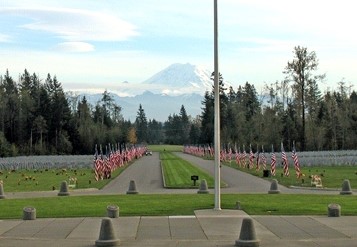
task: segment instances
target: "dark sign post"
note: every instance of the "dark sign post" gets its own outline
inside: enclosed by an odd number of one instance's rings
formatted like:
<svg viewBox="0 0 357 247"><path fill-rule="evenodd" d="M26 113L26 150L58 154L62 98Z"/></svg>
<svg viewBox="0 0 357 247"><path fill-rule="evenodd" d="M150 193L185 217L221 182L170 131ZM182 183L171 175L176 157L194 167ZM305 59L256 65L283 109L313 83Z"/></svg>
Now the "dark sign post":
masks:
<svg viewBox="0 0 357 247"><path fill-rule="evenodd" d="M199 176L197 175L193 175L192 174L191 179L193 182L193 186L196 186L196 182L199 178Z"/></svg>

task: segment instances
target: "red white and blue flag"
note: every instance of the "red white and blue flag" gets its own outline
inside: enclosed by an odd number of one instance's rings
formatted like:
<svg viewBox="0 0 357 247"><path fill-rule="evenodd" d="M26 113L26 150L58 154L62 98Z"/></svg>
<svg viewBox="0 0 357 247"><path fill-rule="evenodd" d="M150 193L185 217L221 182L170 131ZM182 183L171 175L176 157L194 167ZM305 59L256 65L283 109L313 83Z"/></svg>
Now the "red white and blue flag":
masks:
<svg viewBox="0 0 357 247"><path fill-rule="evenodd" d="M283 143L281 143L282 160L283 172L285 176L289 176L289 172L288 161L287 156L284 150Z"/></svg>
<svg viewBox="0 0 357 247"><path fill-rule="evenodd" d="M295 149L295 145L294 144L292 153L292 157L294 164L294 166L297 178L299 179L302 175L300 168L300 166L297 154Z"/></svg>
<svg viewBox="0 0 357 247"><path fill-rule="evenodd" d="M274 152L273 145L272 145L271 160L271 175L274 176L276 175L276 156Z"/></svg>

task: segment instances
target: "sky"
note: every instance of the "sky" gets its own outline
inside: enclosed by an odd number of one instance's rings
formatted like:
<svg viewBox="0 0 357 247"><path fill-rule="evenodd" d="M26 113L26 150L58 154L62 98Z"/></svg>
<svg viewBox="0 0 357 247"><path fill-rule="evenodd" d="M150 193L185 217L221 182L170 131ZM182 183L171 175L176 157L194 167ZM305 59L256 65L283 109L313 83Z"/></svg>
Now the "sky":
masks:
<svg viewBox="0 0 357 247"><path fill-rule="evenodd" d="M119 92L126 87L141 89L146 88L141 83L156 73L174 63L189 63L205 67L210 71L214 70L213 50L213 0L105 0L0 0L0 75L5 74L7 68L12 77L16 79L26 69L31 73L35 73L44 80L49 72L61 82L64 90L108 91ZM224 79L230 82L234 88L247 82L253 83L259 92L264 89L264 85L284 80L283 71L288 62L292 60L294 47L301 46L316 53L319 63L317 74L326 74L326 78L320 85L321 90L336 90L339 81L343 81L348 85L353 85L357 80L357 74L355 68L357 64L357 42L355 1L351 0L328 1L294 0L218 0L219 56L219 69Z"/></svg>

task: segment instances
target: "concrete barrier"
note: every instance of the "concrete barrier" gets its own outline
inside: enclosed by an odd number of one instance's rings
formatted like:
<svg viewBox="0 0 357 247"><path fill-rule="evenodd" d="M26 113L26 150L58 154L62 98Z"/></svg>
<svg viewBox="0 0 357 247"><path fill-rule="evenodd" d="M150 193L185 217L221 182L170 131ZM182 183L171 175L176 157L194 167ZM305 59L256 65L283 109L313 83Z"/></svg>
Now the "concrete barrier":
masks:
<svg viewBox="0 0 357 247"><path fill-rule="evenodd" d="M33 207L24 207L23 210L23 220L35 220L36 218L36 209Z"/></svg>

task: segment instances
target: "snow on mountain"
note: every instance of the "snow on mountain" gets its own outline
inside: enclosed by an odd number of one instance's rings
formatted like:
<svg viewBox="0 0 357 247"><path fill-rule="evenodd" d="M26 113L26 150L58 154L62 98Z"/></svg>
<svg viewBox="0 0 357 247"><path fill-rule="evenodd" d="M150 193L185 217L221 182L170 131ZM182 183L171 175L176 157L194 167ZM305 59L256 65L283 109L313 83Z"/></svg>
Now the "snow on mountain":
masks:
<svg viewBox="0 0 357 247"><path fill-rule="evenodd" d="M132 97L123 97L118 95L114 93L110 93L115 103L122 108L122 114L125 120L135 121L140 104L141 104L145 112L147 119L155 119L156 121L165 122L168 118L169 115L177 114L178 115L183 104L188 115L195 117L201 114L201 108L202 104L203 96L196 94L184 94L175 96L162 94L156 94L149 91L145 91L145 92L139 95ZM92 94L84 93L79 95L79 101L85 96L88 102L94 107L102 98L102 94Z"/></svg>
<svg viewBox="0 0 357 247"><path fill-rule="evenodd" d="M211 74L208 70L200 66L193 65L188 63L185 64L175 63L162 70L143 82L143 84L162 85L162 92L167 93L175 94L186 93L191 93L193 92L201 94L208 90L208 91L212 90L212 82L210 78Z"/></svg>
<svg viewBox="0 0 357 247"><path fill-rule="evenodd" d="M166 121L169 115L178 114L183 104L188 115L195 117L201 114L203 96L206 91L211 91L213 82L210 77L212 73L202 67L194 65L188 63L184 64L175 63L157 73L142 83L130 83L126 81L120 83L120 86L108 90L113 98L115 103L119 105L122 109L122 114L125 120L135 121L139 105L141 104L148 119L154 119L162 122ZM80 101L85 95L90 105L95 106L102 97L102 93L79 92L73 92L79 96Z"/></svg>

